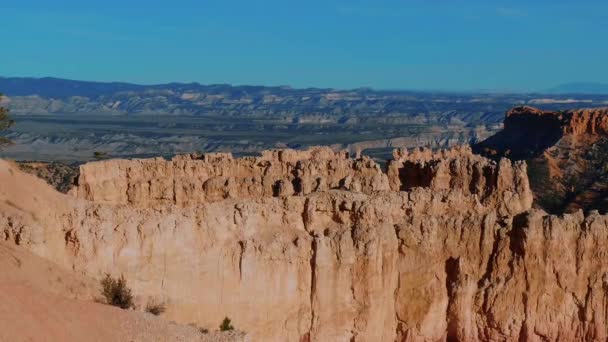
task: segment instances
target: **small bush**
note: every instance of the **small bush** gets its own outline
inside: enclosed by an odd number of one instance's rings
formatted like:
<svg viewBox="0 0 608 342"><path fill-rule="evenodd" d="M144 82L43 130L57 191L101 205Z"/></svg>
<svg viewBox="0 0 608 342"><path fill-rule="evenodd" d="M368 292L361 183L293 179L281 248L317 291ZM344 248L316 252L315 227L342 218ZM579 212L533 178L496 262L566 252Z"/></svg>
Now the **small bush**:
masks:
<svg viewBox="0 0 608 342"><path fill-rule="evenodd" d="M227 331L234 330L234 328L231 323L231 320L227 317L225 317L220 326L220 331Z"/></svg>
<svg viewBox="0 0 608 342"><path fill-rule="evenodd" d="M95 151L93 154L93 158L97 160L107 159L106 158L108 157L108 153L107 152Z"/></svg>
<svg viewBox="0 0 608 342"><path fill-rule="evenodd" d="M196 323L190 323L189 326L190 326L197 329L201 334L207 334L209 333L209 329L203 327L199 327Z"/></svg>
<svg viewBox="0 0 608 342"><path fill-rule="evenodd" d="M112 278L108 273L106 276L101 282L102 290L102 294L105 299L106 304L107 304L125 309L129 309L134 306L133 297L131 291L127 286L126 279L122 276L117 279Z"/></svg>
<svg viewBox="0 0 608 342"><path fill-rule="evenodd" d="M164 303L159 303L155 301L150 301L152 302L148 302L146 306L145 311L152 314L156 316L158 316L165 312L166 309Z"/></svg>

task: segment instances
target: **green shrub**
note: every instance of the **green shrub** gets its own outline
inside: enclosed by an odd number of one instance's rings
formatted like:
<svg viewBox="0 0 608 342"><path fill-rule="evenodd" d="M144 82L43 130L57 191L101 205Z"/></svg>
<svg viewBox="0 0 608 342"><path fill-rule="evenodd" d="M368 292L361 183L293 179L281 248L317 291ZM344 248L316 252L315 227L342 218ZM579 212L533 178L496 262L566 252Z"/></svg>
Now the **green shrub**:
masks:
<svg viewBox="0 0 608 342"><path fill-rule="evenodd" d="M95 151L93 154L93 158L97 160L107 159L106 158L108 157L108 153L107 152Z"/></svg>
<svg viewBox="0 0 608 342"><path fill-rule="evenodd" d="M227 317L225 317L220 326L220 331L227 331L234 330L234 328L231 323L231 320Z"/></svg>
<svg viewBox="0 0 608 342"><path fill-rule="evenodd" d="M105 299L106 304L107 304L125 309L129 309L134 306L133 297L131 291L127 286L126 279L122 276L116 279L112 278L108 273L105 278L101 280L102 294Z"/></svg>

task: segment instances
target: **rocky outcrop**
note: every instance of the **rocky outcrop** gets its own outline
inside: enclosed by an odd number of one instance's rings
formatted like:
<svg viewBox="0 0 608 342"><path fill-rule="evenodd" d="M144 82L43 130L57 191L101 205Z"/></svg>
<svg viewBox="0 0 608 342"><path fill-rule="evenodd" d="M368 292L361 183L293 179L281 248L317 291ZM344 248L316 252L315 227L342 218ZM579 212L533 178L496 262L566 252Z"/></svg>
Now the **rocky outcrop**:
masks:
<svg viewBox="0 0 608 342"><path fill-rule="evenodd" d="M351 159L347 152L336 152L326 148L313 148L305 151L287 150L264 151L260 157L247 157L235 159L228 153L216 153L201 155L188 155L178 156L169 161L163 159L115 160L90 163L81 166L78 186L70 191L77 197L105 204L127 204L146 207L158 205L175 205L183 207L192 206L203 203L215 202L231 198L250 199L265 197L283 197L295 195L305 195L312 192L339 189L367 193L389 189L387 178L378 165L368 158Z"/></svg>
<svg viewBox="0 0 608 342"><path fill-rule="evenodd" d="M506 113L504 124L504 130L473 147L476 152L490 156L495 155L499 157L508 157L516 160L537 157L549 148L557 144L559 140L565 137L579 137L585 140L589 139L596 140L602 136L608 135L608 108L581 109L559 112L545 111L531 107L524 106L514 108Z"/></svg>
<svg viewBox="0 0 608 342"><path fill-rule="evenodd" d="M99 203L112 204L126 204L144 207L163 205L176 205L183 207L231 199L252 199L270 197L304 196L311 193L337 189L357 193L370 194L380 191L404 191L419 187L435 190L459 189L465 194L476 195L485 205L494 204L501 206L507 203L513 207L500 210L506 213L520 212L531 205L531 198L524 165L520 163L512 164L506 158L497 163L473 154L468 147L460 147L433 153L428 149L416 149L409 154L405 149L396 150L385 174L373 160L364 156L353 159L347 152L335 152L328 148L317 147L305 151L287 150L268 151L257 157L233 158L231 154L218 153L202 155L188 155L178 156L169 161L160 158L136 160L115 160L90 163L81 166L78 186L70 191L74 196ZM498 198L504 195L517 198Z"/></svg>
<svg viewBox="0 0 608 342"><path fill-rule="evenodd" d="M507 112L504 124L504 130L473 147L475 152L497 160L504 157L514 160L526 160L529 166L531 186L534 192L537 205L552 213L575 212L580 209L589 210L597 209L606 212L608 201L608 178L604 176L608 163L608 108L582 109L557 112L544 111L530 107L518 107Z"/></svg>
<svg viewBox="0 0 608 342"><path fill-rule="evenodd" d="M563 134L580 135L586 134L597 135L608 135L608 108L579 109L560 112L545 111L530 107L525 106L523 107L517 107L507 112L504 124L505 130L521 130L534 129L537 133L549 129L553 126L557 127L561 130ZM544 130L539 130L540 126ZM542 123L542 126L538 125Z"/></svg>
<svg viewBox="0 0 608 342"><path fill-rule="evenodd" d="M554 216L532 209L525 163L495 162L473 155L468 148L433 153L425 150L397 151L385 174L372 160L316 149L302 152L273 150L258 158L235 159L228 155L185 156L171 160L111 160L82 166L78 187L67 197L5 162L0 162L0 227L4 237L62 265L97 278L106 272L126 275L140 304L154 297L167 303L167 319L213 327L226 315L256 340L317 341L374 341L605 340L608 266L603 260L608 240L608 217L596 213Z"/></svg>
<svg viewBox="0 0 608 342"><path fill-rule="evenodd" d="M599 135L608 135L608 108L600 108L596 109L583 109L570 111L566 112L567 122L564 133L567 134L580 135L584 134Z"/></svg>
<svg viewBox="0 0 608 342"><path fill-rule="evenodd" d="M523 211L531 206L532 200L525 168L525 164L517 162L513 164L507 159L502 159L497 163L472 153L471 149L467 146L434 152L428 149L416 149L409 153L404 149L395 150L393 154L393 160L389 161L387 173L391 190L396 191L406 191L420 187L435 190L459 190L462 194L475 196L483 205L496 208L501 215L512 215Z"/></svg>

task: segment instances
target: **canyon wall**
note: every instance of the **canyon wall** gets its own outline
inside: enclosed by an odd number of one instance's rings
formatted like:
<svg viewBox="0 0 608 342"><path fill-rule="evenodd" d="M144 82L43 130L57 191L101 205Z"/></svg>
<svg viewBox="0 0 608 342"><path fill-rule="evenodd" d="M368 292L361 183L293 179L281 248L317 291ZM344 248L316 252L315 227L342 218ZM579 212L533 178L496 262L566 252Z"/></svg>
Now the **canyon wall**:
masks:
<svg viewBox="0 0 608 342"><path fill-rule="evenodd" d="M504 130L472 147L476 152L497 160L504 157L514 160L525 160L528 166L531 186L535 196L535 205L551 213L573 213L579 210L598 210L603 213L607 213L608 203L608 179L606 172L608 165L608 108L598 108L582 109L554 112L528 107L517 107L506 113Z"/></svg>
<svg viewBox="0 0 608 342"><path fill-rule="evenodd" d="M597 135L608 135L608 108L599 108L579 109L556 112L554 111L545 111L531 107L524 106L522 107L517 107L507 112L504 124L505 130L509 130L513 129L520 130L528 128L538 131L539 126L538 123L543 122L545 128L553 122L562 130L563 134L580 135L586 134Z"/></svg>
<svg viewBox="0 0 608 342"><path fill-rule="evenodd" d="M468 147L437 152L396 150L385 172L371 160L317 148L306 151L270 151L260 157L236 159L227 154L193 155L166 160L110 160L82 165L78 184L69 195L60 194L35 177L24 174L8 162L0 161L0 224L4 239L27 247L39 255L95 278L107 273L126 276L141 306L153 298L167 303L166 318L215 328L224 316L229 316L237 327L250 333L254 341L472 341L505 340L516 341L603 340L607 339L608 264L604 261L608 239L608 217L596 213L553 216L533 209L525 163L514 163L505 159L495 162L473 154Z"/></svg>
<svg viewBox="0 0 608 342"><path fill-rule="evenodd" d="M505 129L473 147L475 151L489 156L508 157L518 160L537 157L560 142L560 140L566 139L568 145L580 143L588 147L600 139L608 135L608 108L602 108L580 109L564 111L546 111L526 106L514 108L506 113L504 124Z"/></svg>

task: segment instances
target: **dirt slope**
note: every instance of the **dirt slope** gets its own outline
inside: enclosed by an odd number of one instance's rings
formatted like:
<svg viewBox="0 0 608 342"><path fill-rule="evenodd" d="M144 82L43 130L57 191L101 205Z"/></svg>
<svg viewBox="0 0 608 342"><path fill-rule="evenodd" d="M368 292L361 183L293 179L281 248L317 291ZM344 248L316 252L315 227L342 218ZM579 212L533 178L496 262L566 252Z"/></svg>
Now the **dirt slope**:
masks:
<svg viewBox="0 0 608 342"><path fill-rule="evenodd" d="M219 333L201 334L196 327L174 324L146 313L123 310L92 302L99 292L97 282L89 278L67 271L49 261L34 255L19 247L5 242L0 242L0 315L0 341L173 341L233 341L241 338L240 334L223 334Z"/></svg>

